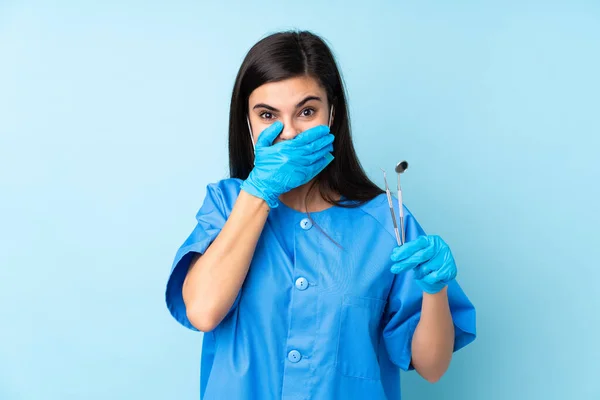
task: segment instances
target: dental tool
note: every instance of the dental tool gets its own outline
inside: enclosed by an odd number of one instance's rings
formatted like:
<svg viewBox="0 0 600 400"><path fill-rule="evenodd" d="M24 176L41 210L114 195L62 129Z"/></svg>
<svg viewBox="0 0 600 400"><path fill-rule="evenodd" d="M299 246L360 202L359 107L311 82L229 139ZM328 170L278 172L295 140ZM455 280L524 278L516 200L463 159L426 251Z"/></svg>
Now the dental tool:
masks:
<svg viewBox="0 0 600 400"><path fill-rule="evenodd" d="M405 161L401 161L396 165L395 170L397 174L397 186L398 200L400 219L400 230L402 235L401 240L401 244L405 243L404 219L403 205L401 185L400 180L400 175L405 172L408 167L408 163Z"/></svg>
<svg viewBox="0 0 600 400"><path fill-rule="evenodd" d="M395 233L396 239L399 247L400 246L401 246L403 242L400 236L393 206L391 193L388 185L386 176L386 172L384 169L380 168L383 172L384 176L385 189L389 205Z"/></svg>

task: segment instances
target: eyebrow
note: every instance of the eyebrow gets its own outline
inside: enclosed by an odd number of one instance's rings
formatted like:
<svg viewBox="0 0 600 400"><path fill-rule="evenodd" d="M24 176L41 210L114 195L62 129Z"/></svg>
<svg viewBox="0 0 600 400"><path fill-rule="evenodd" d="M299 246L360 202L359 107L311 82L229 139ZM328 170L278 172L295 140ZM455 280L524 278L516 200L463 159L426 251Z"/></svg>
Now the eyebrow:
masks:
<svg viewBox="0 0 600 400"><path fill-rule="evenodd" d="M296 109L300 107L309 101L314 100L322 102L321 98L317 96L308 96L305 98L296 105ZM262 108L264 108L270 111L277 112L279 112L279 110L273 107L263 103L259 103L254 106L253 109Z"/></svg>

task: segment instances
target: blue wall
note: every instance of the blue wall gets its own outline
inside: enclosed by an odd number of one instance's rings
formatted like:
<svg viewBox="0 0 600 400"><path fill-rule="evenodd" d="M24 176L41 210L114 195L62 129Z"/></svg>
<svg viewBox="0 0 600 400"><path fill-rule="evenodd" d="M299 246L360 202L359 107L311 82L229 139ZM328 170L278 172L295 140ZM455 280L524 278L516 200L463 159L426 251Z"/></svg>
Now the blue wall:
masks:
<svg viewBox="0 0 600 400"><path fill-rule="evenodd" d="M414 373L404 375L404 399L428 398L469 400L600 399L600 383L598 226L600 169L596 160L600 145L600 4L596 2L489 1L359 2L305 2L201 5L196 2L104 2L95 6L79 2L0 1L0 399L88 400L121 399L197 399L200 337L175 324L163 302L164 283L175 251L191 230L207 184L227 175L226 135L229 97L236 71L248 47L267 33L286 28L308 28L326 37L337 55L349 90L356 145L363 164L377 182L382 183L379 167L391 169L400 158L411 162L403 184L405 200L427 231L442 235L452 247L459 265L459 280L478 308L478 341L457 354L447 375L436 385L427 384Z"/></svg>

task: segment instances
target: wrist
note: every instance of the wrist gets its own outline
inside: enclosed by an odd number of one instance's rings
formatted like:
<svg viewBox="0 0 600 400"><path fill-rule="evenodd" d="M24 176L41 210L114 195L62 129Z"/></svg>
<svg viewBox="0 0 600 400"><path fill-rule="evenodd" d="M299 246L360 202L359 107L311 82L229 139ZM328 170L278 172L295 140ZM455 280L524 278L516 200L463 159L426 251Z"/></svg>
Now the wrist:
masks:
<svg viewBox="0 0 600 400"><path fill-rule="evenodd" d="M447 284L440 284L440 285L434 288L430 287L424 288L422 287L424 293L422 294L425 296L433 298L437 298L447 296L447 292L448 286Z"/></svg>
<svg viewBox="0 0 600 400"><path fill-rule="evenodd" d="M238 201L242 202L252 208L268 207L267 201L260 197L255 195L251 193L245 189L241 189L238 197Z"/></svg>
<svg viewBox="0 0 600 400"><path fill-rule="evenodd" d="M278 196L263 188L258 184L253 181L251 175L248 179L243 182L240 189L245 192L249 195L261 200L265 202L270 208L274 208L278 206Z"/></svg>
<svg viewBox="0 0 600 400"><path fill-rule="evenodd" d="M432 283L426 283L422 281L417 281L417 282L424 293L425 295L429 295L434 296L446 291L447 285L447 283L440 282Z"/></svg>

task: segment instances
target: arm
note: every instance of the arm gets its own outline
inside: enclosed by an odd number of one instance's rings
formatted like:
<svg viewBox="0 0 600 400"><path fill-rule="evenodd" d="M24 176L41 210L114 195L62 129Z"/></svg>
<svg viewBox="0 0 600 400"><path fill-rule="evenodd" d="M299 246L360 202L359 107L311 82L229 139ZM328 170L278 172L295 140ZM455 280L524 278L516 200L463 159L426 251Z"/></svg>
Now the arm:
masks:
<svg viewBox="0 0 600 400"><path fill-rule="evenodd" d="M448 369L453 352L458 348L463 347L463 343L455 343L456 339L455 325L449 293L449 285L456 285L455 279L457 272L455 261L449 247L438 235L421 235L392 250L391 259L396 263L390 268L393 273L405 273L404 279L409 279L414 282L411 296L405 297L405 301L412 298L412 307L417 306L416 302L419 298L420 308L420 314L405 312L406 317L412 313L412 318L417 320L410 344L411 364L418 373L429 382L437 382ZM454 291L454 311L457 312L457 300L461 300L460 292ZM461 335L461 340L465 340L465 335Z"/></svg>
<svg viewBox="0 0 600 400"><path fill-rule="evenodd" d="M193 259L182 286L182 295L185 306L187 319L197 329L205 332L213 329L221 322L233 305L247 274L259 238L268 216L269 208L277 206L281 194L310 181L334 159L331 154L334 137L326 126L315 126L292 139L272 144L284 127L278 120L259 134L256 144L254 166L248 177L241 185L241 191L226 222L214 241L206 250L202 256L198 256Z"/></svg>
<svg viewBox="0 0 600 400"><path fill-rule="evenodd" d="M247 274L257 243L268 216L269 207L264 200L241 191L229 217L223 228L215 240L202 256L196 255L191 263L182 288L183 299L185 303L187 316L191 323L198 329L205 332L213 330L224 318L234 302Z"/></svg>
<svg viewBox="0 0 600 400"><path fill-rule="evenodd" d="M423 293L421 317L413 335L411 347L412 351L412 358L411 362L417 372L428 381L432 383L436 382L441 378L448 368L453 354L455 331L449 305L447 287L435 294Z"/></svg>

